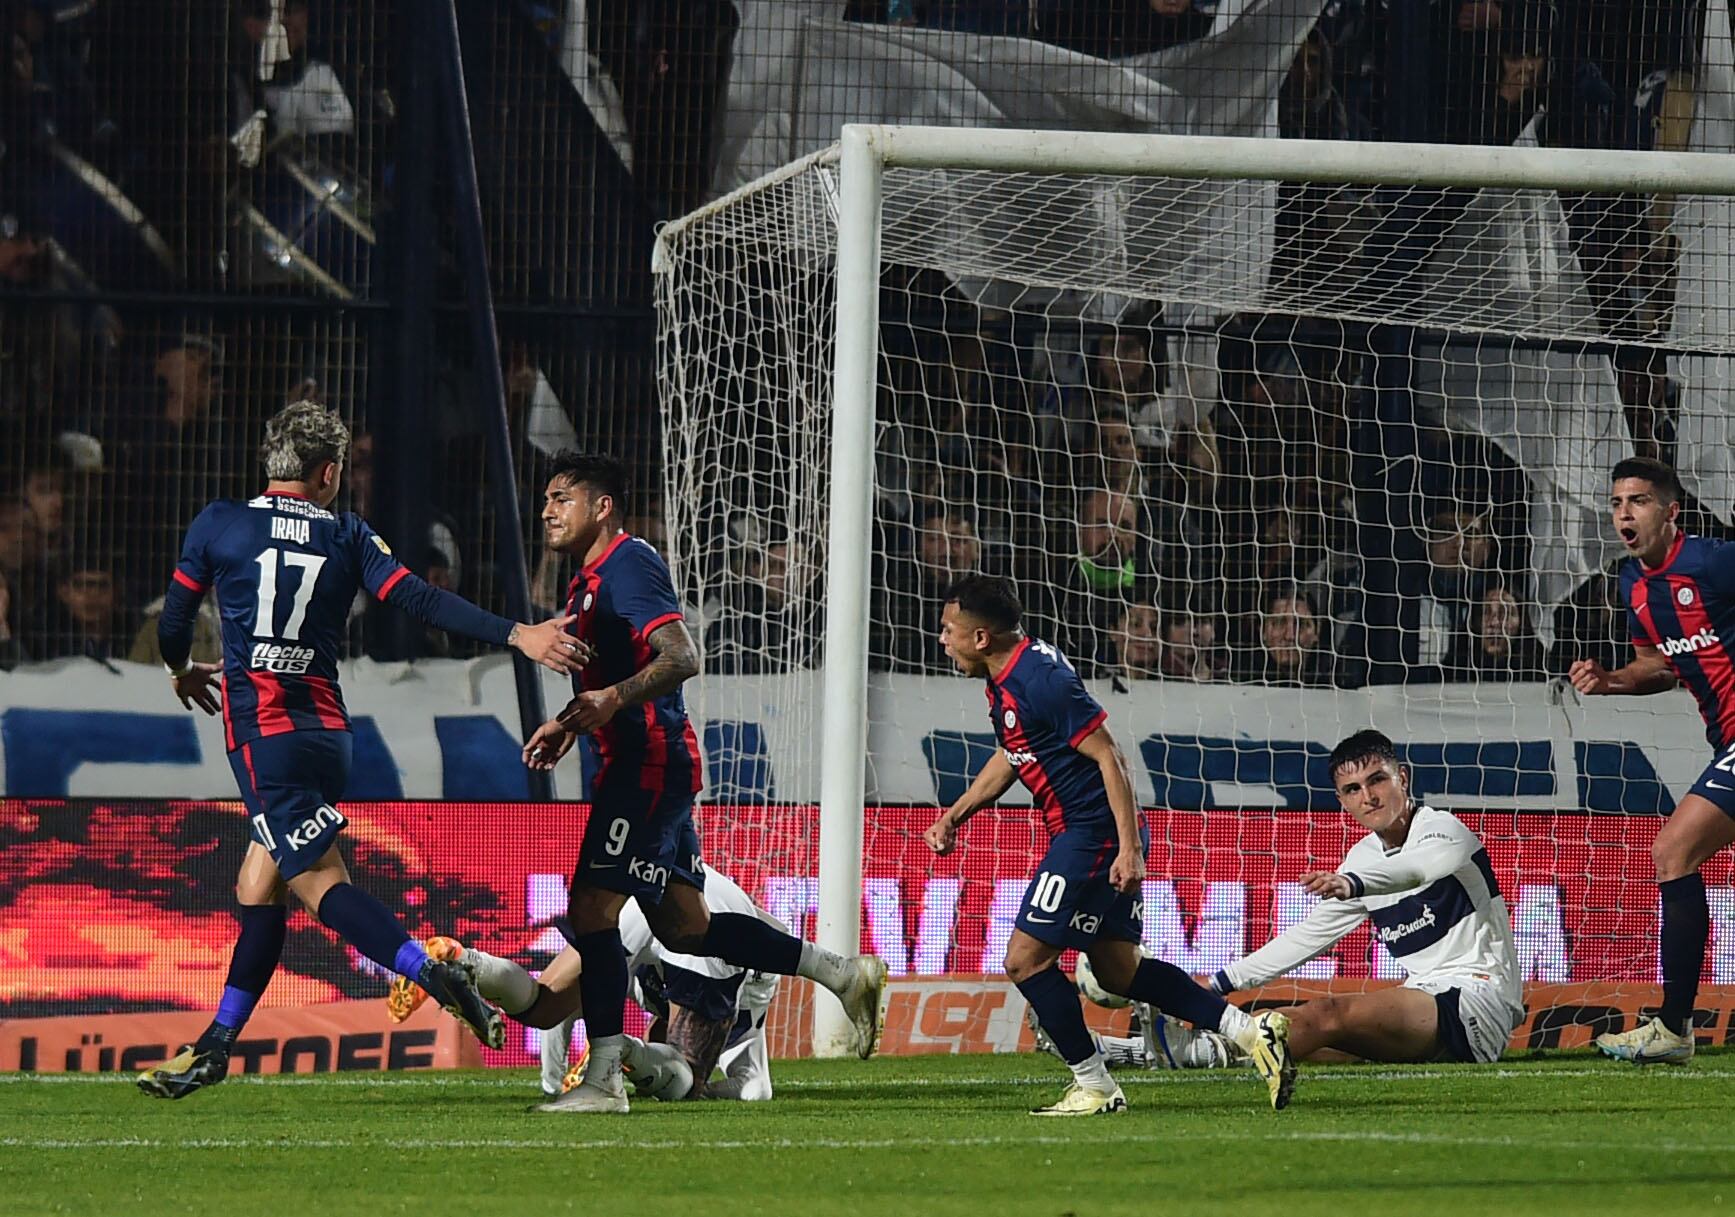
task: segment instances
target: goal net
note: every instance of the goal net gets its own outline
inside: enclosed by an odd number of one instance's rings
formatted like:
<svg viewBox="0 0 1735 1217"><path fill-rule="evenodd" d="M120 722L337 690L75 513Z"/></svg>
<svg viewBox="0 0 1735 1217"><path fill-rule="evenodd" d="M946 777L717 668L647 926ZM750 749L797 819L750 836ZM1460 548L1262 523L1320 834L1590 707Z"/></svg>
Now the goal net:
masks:
<svg viewBox="0 0 1735 1217"><path fill-rule="evenodd" d="M1728 450L1732 173L1727 157L875 128L861 130L858 161L836 148L802 160L670 227L659 244L659 359L671 565L702 632L706 666L692 698L710 760L707 852L777 914L810 935L825 909L905 976L993 973L1044 839L1022 788L968 826L955 856L931 858L919 834L992 751L980 686L955 674L936 641L943 588L970 570L1011 576L1036 636L1054 643L1086 675L1131 763L1154 841L1144 899L1147 949L1207 974L1306 915L1298 874L1337 863L1360 832L1337 808L1324 762L1336 739L1374 725L1399 741L1421 797L1464 818L1486 842L1535 996L1523 1043L1574 1043L1657 1000L1656 895L1649 842L1709 758L1692 698L1578 699L1559 678L1576 657L1623 663L1628 643L1605 504L1609 467L1634 452L1663 456L1688 472L1690 527L1716 534L1729 516L1727 479L1704 453ZM1354 989L1403 973L1365 926L1295 981ZM1707 868L1714 925L1707 984L1735 983L1735 886L1722 858ZM862 843L821 866L821 822ZM866 649L866 697L845 694ZM850 732L863 703L866 755Z"/></svg>

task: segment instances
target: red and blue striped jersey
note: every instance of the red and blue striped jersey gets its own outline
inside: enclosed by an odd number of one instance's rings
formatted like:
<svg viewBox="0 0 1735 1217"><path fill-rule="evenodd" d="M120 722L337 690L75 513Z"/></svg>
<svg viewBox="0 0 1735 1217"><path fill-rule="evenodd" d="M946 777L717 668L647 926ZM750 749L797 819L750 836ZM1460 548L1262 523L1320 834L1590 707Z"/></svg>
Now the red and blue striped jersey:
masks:
<svg viewBox="0 0 1735 1217"><path fill-rule="evenodd" d="M213 589L220 615L223 650L223 701L227 746L231 751L253 740L301 730L349 730L349 719L337 679L337 664L351 606L361 586L382 601L409 574L378 535L357 515L332 513L302 496L277 493L249 499L212 501L189 526L173 579L196 596Z"/></svg>
<svg viewBox="0 0 1735 1217"><path fill-rule="evenodd" d="M609 687L641 671L655 656L648 637L663 625L684 619L667 565L651 544L623 532L614 539L600 557L580 570L570 585L567 613L577 618L566 629L594 647L594 657L573 679L575 693ZM703 787L703 773L697 740L687 714L680 688L663 696L622 710L593 736L599 760L596 784L624 771L637 770L641 788L655 794L696 795Z"/></svg>
<svg viewBox="0 0 1735 1217"><path fill-rule="evenodd" d="M1735 743L1735 664L1723 633L1735 638L1735 544L1682 534L1678 537L1660 567L1646 568L1634 557L1622 564L1621 587L1627 605L1630 636L1635 646L1650 646L1661 652L1682 684L1694 694L1707 727L1707 739L1718 750Z"/></svg>
<svg viewBox="0 0 1735 1217"><path fill-rule="evenodd" d="M388 546L357 515L336 515L297 493L269 492L247 501L223 500L209 504L189 528L157 628L165 662L176 665L188 658L198 604L207 590L216 592L223 647L223 699L227 746L232 751L256 739L298 731L350 729L337 678L337 662L351 608L361 587L431 626L497 645L507 645L514 623L417 578L394 559Z"/></svg>
<svg viewBox="0 0 1735 1217"><path fill-rule="evenodd" d="M1107 713L1090 694L1069 661L1053 645L1027 637L1017 644L999 675L988 678L986 691L993 730L1006 758L1034 798L1050 836L1073 830L1098 831L1112 838L1115 833L1114 819L1099 765L1078 751L1080 744L1106 722Z"/></svg>

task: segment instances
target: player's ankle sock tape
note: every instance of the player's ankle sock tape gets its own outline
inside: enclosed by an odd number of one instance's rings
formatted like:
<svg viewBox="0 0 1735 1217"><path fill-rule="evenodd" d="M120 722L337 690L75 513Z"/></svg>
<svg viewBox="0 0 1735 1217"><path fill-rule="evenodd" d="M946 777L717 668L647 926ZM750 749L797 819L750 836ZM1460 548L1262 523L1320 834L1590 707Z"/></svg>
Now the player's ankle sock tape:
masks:
<svg viewBox="0 0 1735 1217"><path fill-rule="evenodd" d="M581 958L581 970L578 981L587 1034L592 1043L605 1037L619 1035L623 1029L628 977L627 958L617 927L571 937L570 942Z"/></svg>
<svg viewBox="0 0 1735 1217"><path fill-rule="evenodd" d="M1077 989L1055 965L1017 983L1017 987L1028 1003L1064 1061L1070 1066L1080 1064L1096 1054L1096 1048L1084 1019Z"/></svg>
<svg viewBox="0 0 1735 1217"><path fill-rule="evenodd" d="M415 979L421 971L414 958L401 956L402 950L409 942L425 961L426 955L419 943L410 942L408 933L389 910L374 897L348 883L339 883L326 892L317 911L318 919L377 964ZM414 971L405 971L405 965L416 966Z"/></svg>
<svg viewBox="0 0 1735 1217"><path fill-rule="evenodd" d="M215 1023L235 1031L243 1028L276 971L286 936L287 911L284 906L274 905L241 905L238 911L240 930L232 955Z"/></svg>
<svg viewBox="0 0 1735 1217"><path fill-rule="evenodd" d="M802 962L801 940L770 925L755 916L736 913L713 913L697 955L713 957L742 968L781 975L797 975Z"/></svg>
<svg viewBox="0 0 1735 1217"><path fill-rule="evenodd" d="M1184 971L1174 965L1161 960L1147 958L1141 961L1125 996L1202 1028L1218 1028L1226 1003L1221 996L1200 985Z"/></svg>
<svg viewBox="0 0 1735 1217"><path fill-rule="evenodd" d="M1700 982L1705 946L1709 932L1709 913L1704 881L1699 873L1659 883L1662 905L1660 956L1663 976L1663 1001L1659 1016L1665 1025L1679 1035L1691 1031L1692 1014Z"/></svg>

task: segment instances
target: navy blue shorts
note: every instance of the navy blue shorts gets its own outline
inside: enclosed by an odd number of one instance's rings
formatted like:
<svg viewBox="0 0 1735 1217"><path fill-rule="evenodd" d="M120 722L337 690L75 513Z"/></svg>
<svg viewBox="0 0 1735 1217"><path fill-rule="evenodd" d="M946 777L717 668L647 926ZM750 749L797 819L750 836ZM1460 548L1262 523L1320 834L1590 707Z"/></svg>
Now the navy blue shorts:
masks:
<svg viewBox="0 0 1735 1217"><path fill-rule="evenodd" d="M671 879L703 891L705 871L693 817L693 795L685 792L653 792L622 782L619 786L595 788L572 884L616 892L649 903L658 903Z"/></svg>
<svg viewBox="0 0 1735 1217"><path fill-rule="evenodd" d="M308 869L332 848L347 819L334 806L346 788L351 764L352 738L348 731L323 730L294 732L255 740L227 754L250 818L252 839L267 849L284 880L290 879Z"/></svg>
<svg viewBox="0 0 1735 1217"><path fill-rule="evenodd" d="M1062 833L1052 839L1035 878L1027 888L1015 923L1017 929L1048 945L1064 949L1086 949L1099 938L1137 942L1142 938L1143 893L1121 893L1111 885L1108 874L1118 852L1118 843L1096 832Z"/></svg>
<svg viewBox="0 0 1735 1217"><path fill-rule="evenodd" d="M1726 815L1735 818L1735 745L1732 745L1706 767L1688 793L1705 798Z"/></svg>

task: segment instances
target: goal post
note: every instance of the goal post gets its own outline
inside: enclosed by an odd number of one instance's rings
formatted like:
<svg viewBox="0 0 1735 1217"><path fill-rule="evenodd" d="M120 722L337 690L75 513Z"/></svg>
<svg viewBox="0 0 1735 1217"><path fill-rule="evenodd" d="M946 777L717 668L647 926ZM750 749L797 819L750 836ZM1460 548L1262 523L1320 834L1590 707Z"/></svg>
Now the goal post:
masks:
<svg viewBox="0 0 1735 1217"><path fill-rule="evenodd" d="M1600 534L1600 472L1632 446L1623 376L1637 366L1695 393L1729 395L1732 327L1727 264L1735 159L1727 155L847 125L839 142L666 227L658 242L659 365L671 562L682 596L705 617L707 672L694 693L702 717L761 716L782 800L817 803L817 889L811 906L822 946L855 952L885 890L863 874L884 846L864 812L871 804L944 804L980 757L980 704L933 659L937 612L912 539L895 578L884 534L892 516L911 538L938 519L981 567L1013 573L1034 597L1056 596L1034 616L1057 631L1091 617L1068 651L1101 690L1133 688L1110 716L1197 717L1196 729L1134 720L1122 744L1144 744L1138 794L1146 807L1257 808L1240 789L1318 790L1313 735L1402 706L1391 732L1470 730L1479 749L1484 721L1550 737L1548 789L1499 749L1445 753L1442 794L1524 815L1605 797L1635 807L1638 769L1600 759L1540 657L1565 603L1614 553ZM1638 275L1602 288L1580 200L1652 195L1686 199L1665 217L1702 261L1644 280L1652 297L1665 279L1669 303L1640 319L1611 296L1641 294ZM1320 680L1273 675L1274 587L1315 612L1334 665ZM1475 649L1491 611L1463 588L1507 595L1537 662L1488 676ZM1151 609L1151 630L1181 627L1201 675L1139 670L1128 660L1137 609ZM1093 377L1135 329L1161 382L1114 399ZM1607 933L1628 979L1646 974L1643 912L1622 906ZM1474 569L1472 532L1505 512L1523 557ZM1657 790L1679 788L1691 752L1674 717L1658 728ZM1161 468L1126 494L1108 426L1126 429ZM1439 431L1433 457L1380 436L1392 384L1405 395L1403 429ZM1090 526L1166 556L1092 564L1081 533ZM840 1008L823 994L812 1009L816 1053L842 1053L849 1037ZM1220 405L1245 399L1279 421L1230 436ZM1418 597L1449 622L1434 652L1409 613ZM967 957L988 966L1006 878ZM1296 206L1335 219L1302 240L1278 230ZM1138 499L1125 522L1085 520L1091 499ZM1427 581L1450 549L1466 574L1451 597ZM1429 233L1420 253L1368 257L1368 248L1411 239L1417 216ZM736 594L775 564L778 608ZM1392 565L1391 623L1377 619L1374 565ZM1306 903L1285 891L1255 923L1274 928ZM992 431L994 477L947 453L961 445L980 458ZM1638 242L1638 221L1611 205L1613 240ZM1224 671L1200 656L1205 622L1216 623ZM1369 534L1408 536L1409 557L1376 552ZM1333 583L1336 558L1357 566L1355 598ZM1053 588L1087 566L1069 609ZM1305 685L1290 725L1277 689ZM1249 317L1282 320L1283 340L1272 344ZM1399 331L1403 373L1394 377L1385 332ZM1717 439L1680 414L1681 441ZM1453 756L1473 756L1475 782L1450 772ZM1058 333L1087 348L1069 371ZM1199 706L1161 713L1158 688L1183 701ZM1440 466L1439 484L1392 471ZM1312 456L1295 468L1295 419ZM1187 746L1206 757L1166 774ZM1225 760L1237 737L1268 741ZM1284 785L1292 747L1303 777ZM1249 882L1276 881L1249 862Z"/></svg>

